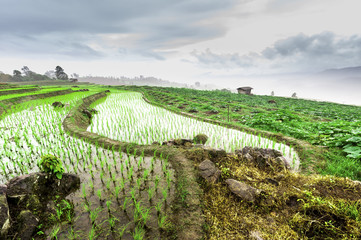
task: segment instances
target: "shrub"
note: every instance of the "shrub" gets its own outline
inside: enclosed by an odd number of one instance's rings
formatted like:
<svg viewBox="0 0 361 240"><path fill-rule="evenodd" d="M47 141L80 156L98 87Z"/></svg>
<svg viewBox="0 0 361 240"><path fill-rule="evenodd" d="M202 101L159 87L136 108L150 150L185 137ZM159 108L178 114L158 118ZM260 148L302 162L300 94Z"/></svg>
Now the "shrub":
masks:
<svg viewBox="0 0 361 240"><path fill-rule="evenodd" d="M60 160L60 159L53 155L47 154L49 155L44 155L38 163L38 168L39 166L40 171L47 173L54 176L55 175L58 179L62 179L62 174L64 173L64 169Z"/></svg>
<svg viewBox="0 0 361 240"><path fill-rule="evenodd" d="M199 134L195 136L193 140L194 143L199 144L205 144L205 143L208 139L208 137L204 134Z"/></svg>

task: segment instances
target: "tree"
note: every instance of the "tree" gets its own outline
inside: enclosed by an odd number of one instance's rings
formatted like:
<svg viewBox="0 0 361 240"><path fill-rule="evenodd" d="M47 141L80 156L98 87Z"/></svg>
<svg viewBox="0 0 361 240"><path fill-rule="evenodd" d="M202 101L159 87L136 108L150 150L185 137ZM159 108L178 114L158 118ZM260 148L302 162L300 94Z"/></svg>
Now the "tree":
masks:
<svg viewBox="0 0 361 240"><path fill-rule="evenodd" d="M297 98L296 92L294 92L291 97L293 98Z"/></svg>
<svg viewBox="0 0 361 240"><path fill-rule="evenodd" d="M68 80L68 76L64 71L64 69L59 66L56 66L55 71L56 78L62 80Z"/></svg>
<svg viewBox="0 0 361 240"><path fill-rule="evenodd" d="M16 81L22 81L22 76L20 71L18 70L13 70L13 80Z"/></svg>
<svg viewBox="0 0 361 240"><path fill-rule="evenodd" d="M7 74L4 73L0 71L0 82L11 82L13 79L11 75Z"/></svg>
<svg viewBox="0 0 361 240"><path fill-rule="evenodd" d="M24 76L29 76L31 73L30 69L26 66L22 66L24 67L21 69L23 72Z"/></svg>
<svg viewBox="0 0 361 240"><path fill-rule="evenodd" d="M272 91L271 94L271 96L274 96L274 91Z"/></svg>
<svg viewBox="0 0 361 240"><path fill-rule="evenodd" d="M21 76L21 72L18 70L14 70L13 72L13 76L16 77L20 77Z"/></svg>

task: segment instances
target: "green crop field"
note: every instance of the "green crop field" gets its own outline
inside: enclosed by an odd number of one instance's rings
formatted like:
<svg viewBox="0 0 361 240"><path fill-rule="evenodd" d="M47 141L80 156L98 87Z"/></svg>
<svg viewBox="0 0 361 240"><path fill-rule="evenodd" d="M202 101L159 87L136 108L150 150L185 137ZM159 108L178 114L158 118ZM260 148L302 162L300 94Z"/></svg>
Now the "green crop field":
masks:
<svg viewBox="0 0 361 240"><path fill-rule="evenodd" d="M275 133L306 141L324 151L323 156L312 160L312 167L319 173L348 177L361 180L361 107L325 102L320 102L298 99L267 96L253 96L243 95L221 91L202 91L180 88L167 88L143 87L137 91L143 91L149 100L162 105L175 112L187 112L197 116L212 119L242 127L249 127L253 129ZM309 161L305 160L302 164L304 169L308 168Z"/></svg>
<svg viewBox="0 0 361 240"><path fill-rule="evenodd" d="M38 91L0 96L0 108L4 109L0 117L0 184L6 184L14 178L39 171L49 173L49 178L61 179L65 173L76 174L80 179L80 187L67 196L55 195L51 197L50 211L41 212L44 203L33 195L19 200L18 204L35 214L39 220L31 235L33 239L250 239L249 235L262 233L263 239L356 239L361 237L360 199L361 185L343 177L361 181L361 107L296 99L265 96L249 96L220 91L200 91L188 89L151 87L86 85L87 91L70 91L60 95L43 97L37 100L35 95L69 89L57 86L43 87ZM250 202L238 198L226 187L228 179L236 179L260 190L260 198ZM199 176L198 167L205 160L211 160L219 170L219 179L211 184ZM272 159L264 159L257 153L261 148L284 156L291 169ZM10 228L8 239L16 239L19 216L12 220L14 228ZM26 89L30 86L2 86L1 91ZM252 149L248 158L239 151L246 148ZM198 134L206 134L205 142L195 140ZM1 103L10 99L15 99L11 106ZM64 103L60 108L51 105L55 102ZM24 102L20 98L30 96L31 100ZM252 163L253 153L256 160L265 162ZM333 176L306 175L310 173ZM48 165L44 165L44 161L53 161Z"/></svg>

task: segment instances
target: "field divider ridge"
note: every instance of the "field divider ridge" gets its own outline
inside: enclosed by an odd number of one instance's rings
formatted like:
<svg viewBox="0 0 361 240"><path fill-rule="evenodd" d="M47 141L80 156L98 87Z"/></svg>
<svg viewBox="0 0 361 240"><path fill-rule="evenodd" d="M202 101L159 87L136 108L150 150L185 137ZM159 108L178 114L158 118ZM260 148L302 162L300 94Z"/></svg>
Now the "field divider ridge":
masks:
<svg viewBox="0 0 361 240"><path fill-rule="evenodd" d="M64 95L75 92L73 90L69 88L69 89L55 91L46 93L30 95L18 97L7 99L0 101L0 117L5 111L6 113L6 109L14 105L29 101L33 100L46 98L60 95Z"/></svg>
<svg viewBox="0 0 361 240"><path fill-rule="evenodd" d="M299 171L307 173L314 173L313 166L320 163L315 163L320 160L324 162L324 158L322 155L323 149L316 147L305 141L282 135L282 134L273 133L268 131L260 130L244 126L238 126L231 123L228 123L199 116L193 114L175 110L170 108L163 104L151 101L147 98L145 93L143 91L139 91L142 95L143 99L148 103L154 106L160 107L167 110L177 114L183 116L195 119L201 121L220 126L240 131L249 134L256 135L260 134L264 136L262 137L268 138L273 141L276 141L280 143L284 143L291 146L295 149L300 160L300 167ZM312 164L312 166L304 164L307 162Z"/></svg>
<svg viewBox="0 0 361 240"><path fill-rule="evenodd" d="M147 156L153 156L155 152L158 157L162 154L168 156L174 170L176 178L176 188L181 178L184 189L188 193L184 201L176 197L171 218L176 228L178 239L191 240L203 239L203 228L205 221L201 208L201 203L200 198L203 193L197 182L198 175L194 167L194 163L186 157L181 151L166 145L141 145L133 143L117 141L101 135L87 131L87 127L91 124L90 120L82 111L89 108L92 103L107 96L105 91L88 96L82 99L69 113L65 118L62 124L65 131L70 135L81 139L82 140L101 147L105 149L113 149L117 151L132 152L137 148L137 154L143 153Z"/></svg>

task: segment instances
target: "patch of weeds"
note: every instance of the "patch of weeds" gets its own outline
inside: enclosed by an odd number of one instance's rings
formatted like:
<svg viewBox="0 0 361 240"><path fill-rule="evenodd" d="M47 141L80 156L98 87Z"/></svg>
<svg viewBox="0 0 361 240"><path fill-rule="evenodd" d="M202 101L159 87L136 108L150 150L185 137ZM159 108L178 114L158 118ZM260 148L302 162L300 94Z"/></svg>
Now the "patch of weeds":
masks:
<svg viewBox="0 0 361 240"><path fill-rule="evenodd" d="M178 181L177 186L177 190L178 198L176 199L179 199L181 204L183 207L187 207L186 199L189 194L188 189L187 191L188 184L187 179L185 177L181 177Z"/></svg>

